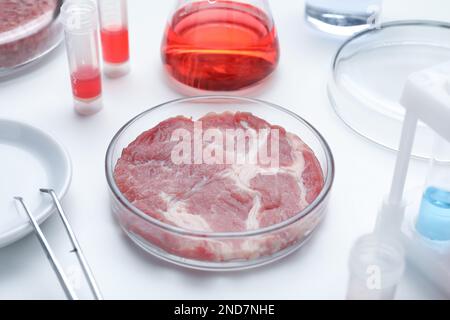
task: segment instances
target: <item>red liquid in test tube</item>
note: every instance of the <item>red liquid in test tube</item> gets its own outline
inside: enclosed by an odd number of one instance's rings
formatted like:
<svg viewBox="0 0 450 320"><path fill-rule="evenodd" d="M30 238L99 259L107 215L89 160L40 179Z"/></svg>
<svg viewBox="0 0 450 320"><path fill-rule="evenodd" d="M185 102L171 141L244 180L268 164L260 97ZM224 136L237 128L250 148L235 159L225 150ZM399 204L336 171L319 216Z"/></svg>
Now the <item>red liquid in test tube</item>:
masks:
<svg viewBox="0 0 450 320"><path fill-rule="evenodd" d="M66 0L61 9L61 16L65 31L65 40L70 71L70 78L74 102L74 107L76 112L83 115L90 115L99 111L102 107L102 83L100 69L100 63L98 43L99 38L98 33L98 22L97 9L94 2L87 0Z"/></svg>
<svg viewBox="0 0 450 320"><path fill-rule="evenodd" d="M94 99L100 97L102 89L100 69L87 66L83 66L76 70L71 74L71 81L73 93L74 97L81 99Z"/></svg>
<svg viewBox="0 0 450 320"><path fill-rule="evenodd" d="M98 0L101 31L101 37L104 66L104 73L109 77L119 77L129 73L129 44L127 10L127 4L126 0Z"/></svg>
<svg viewBox="0 0 450 320"><path fill-rule="evenodd" d="M129 61L129 50L128 29L121 27L111 27L109 28L105 28L101 30L101 36L103 52L103 57L106 62L111 63L123 63Z"/></svg>

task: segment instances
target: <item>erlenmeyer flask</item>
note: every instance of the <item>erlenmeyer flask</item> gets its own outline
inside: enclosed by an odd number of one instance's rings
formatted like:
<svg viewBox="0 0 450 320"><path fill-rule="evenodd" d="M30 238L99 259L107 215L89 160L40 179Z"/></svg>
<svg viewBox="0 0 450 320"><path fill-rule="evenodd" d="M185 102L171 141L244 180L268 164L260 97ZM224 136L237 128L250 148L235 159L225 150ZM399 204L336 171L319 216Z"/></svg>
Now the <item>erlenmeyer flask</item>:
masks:
<svg viewBox="0 0 450 320"><path fill-rule="evenodd" d="M274 71L278 63L279 55L279 48L276 30L267 0L179 0L175 11L169 20L162 44L162 59L169 75L181 83L197 89L213 91L232 91L242 89L258 83Z"/></svg>

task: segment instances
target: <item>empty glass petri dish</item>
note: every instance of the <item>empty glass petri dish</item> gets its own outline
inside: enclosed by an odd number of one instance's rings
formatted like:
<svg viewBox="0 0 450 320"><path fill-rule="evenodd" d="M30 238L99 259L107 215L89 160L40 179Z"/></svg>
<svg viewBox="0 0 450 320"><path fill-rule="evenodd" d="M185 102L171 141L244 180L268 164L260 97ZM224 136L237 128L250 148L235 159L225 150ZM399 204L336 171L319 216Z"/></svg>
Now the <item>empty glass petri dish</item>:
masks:
<svg viewBox="0 0 450 320"><path fill-rule="evenodd" d="M404 114L404 108L398 103L408 76L412 73L450 60L450 24L436 21L400 21L383 24L379 29L372 29L364 31L352 37L341 46L334 58L331 77L328 86L329 97L333 107L343 122L360 135L377 144L392 150L397 150L400 139L400 135ZM421 158L430 158L432 154L433 133L425 125L419 124L416 141L413 151L413 156Z"/></svg>
<svg viewBox="0 0 450 320"><path fill-rule="evenodd" d="M45 56L54 49L61 43L63 36L63 30L59 18L59 12L62 1L56 0L19 1L11 0L0 0L0 78L5 78L14 74L25 67Z"/></svg>
<svg viewBox="0 0 450 320"><path fill-rule="evenodd" d="M308 240L323 218L334 179L334 160L329 146L317 130L299 116L279 106L265 102L251 99L226 96L206 96L189 98L171 101L147 110L130 121L121 128L111 141L106 156L106 175L111 195L112 210L123 230L136 244L152 255L175 264L190 268L215 271L238 270L264 265L286 256L297 249ZM323 186L312 201L304 209L288 218L265 227L230 232L202 231L192 228L175 226L149 215L138 209L136 202L131 203L124 194L116 181L115 170L118 160L122 157L124 149L140 135L139 141L149 141L148 138L142 139L141 133L155 127L163 121L178 115L197 120L212 111L219 114L226 112L248 112L262 119L269 120L272 124L281 126L287 131L299 136L314 152L323 175ZM223 211L209 207L217 219ZM172 185L180 184L183 177L178 176ZM159 137L167 136L158 127ZM202 201L213 194L209 194L198 199ZM151 177L161 171L152 170ZM151 187L142 192L153 192ZM136 168L127 164L127 168ZM149 182L149 178L145 182L146 187ZM132 187L127 190L138 190ZM194 176L191 172L188 177Z"/></svg>

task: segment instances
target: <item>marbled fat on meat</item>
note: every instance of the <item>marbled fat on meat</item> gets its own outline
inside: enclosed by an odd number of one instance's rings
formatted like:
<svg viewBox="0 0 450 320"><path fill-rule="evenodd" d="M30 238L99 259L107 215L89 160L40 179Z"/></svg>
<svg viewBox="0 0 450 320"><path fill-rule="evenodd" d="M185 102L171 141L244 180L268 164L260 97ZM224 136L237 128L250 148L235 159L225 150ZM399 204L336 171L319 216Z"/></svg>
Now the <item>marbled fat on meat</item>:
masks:
<svg viewBox="0 0 450 320"><path fill-rule="evenodd" d="M193 134L194 120L179 116L163 121L157 126L143 133L124 150L115 168L114 176L119 189L131 203L145 213L163 222L189 230L213 232L228 232L253 230L277 224L296 215L312 202L322 190L324 181L320 165L312 150L298 137L249 113L226 113L220 114L211 113L200 119L203 129L220 129L223 133L227 129L241 129L248 130L279 129L279 168L256 164L174 164L171 158L172 151L178 141L170 141L174 130L182 128Z"/></svg>

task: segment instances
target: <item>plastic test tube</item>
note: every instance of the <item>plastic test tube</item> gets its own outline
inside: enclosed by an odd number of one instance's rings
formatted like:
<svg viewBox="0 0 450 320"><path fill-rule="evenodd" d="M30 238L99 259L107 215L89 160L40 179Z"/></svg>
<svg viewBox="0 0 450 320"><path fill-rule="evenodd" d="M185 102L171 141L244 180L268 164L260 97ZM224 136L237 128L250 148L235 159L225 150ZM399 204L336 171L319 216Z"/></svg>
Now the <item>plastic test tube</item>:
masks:
<svg viewBox="0 0 450 320"><path fill-rule="evenodd" d="M122 76L128 73L130 69L129 62L129 42L128 29L127 6L126 0L98 0L100 21L101 29L100 27L104 67L104 73L109 77L113 78Z"/></svg>
<svg viewBox="0 0 450 320"><path fill-rule="evenodd" d="M360 238L352 250L350 257L350 276L347 295L347 299L352 300L390 300L395 297L396 289L403 275L405 265L405 261L403 247L395 239L391 239L381 234L370 234Z"/></svg>
<svg viewBox="0 0 450 320"><path fill-rule="evenodd" d="M65 31L65 41L70 71L70 75L74 101L75 111L82 115L90 115L102 110L102 85L98 44L98 24L97 9L95 3L89 0L67 0L61 8L61 15Z"/></svg>
<svg viewBox="0 0 450 320"><path fill-rule="evenodd" d="M417 231L422 235L431 240L440 241L450 241L450 143L440 136L436 134L436 142L434 148L434 155L430 165L430 169L427 178L426 185L424 189L422 201L416 224Z"/></svg>

